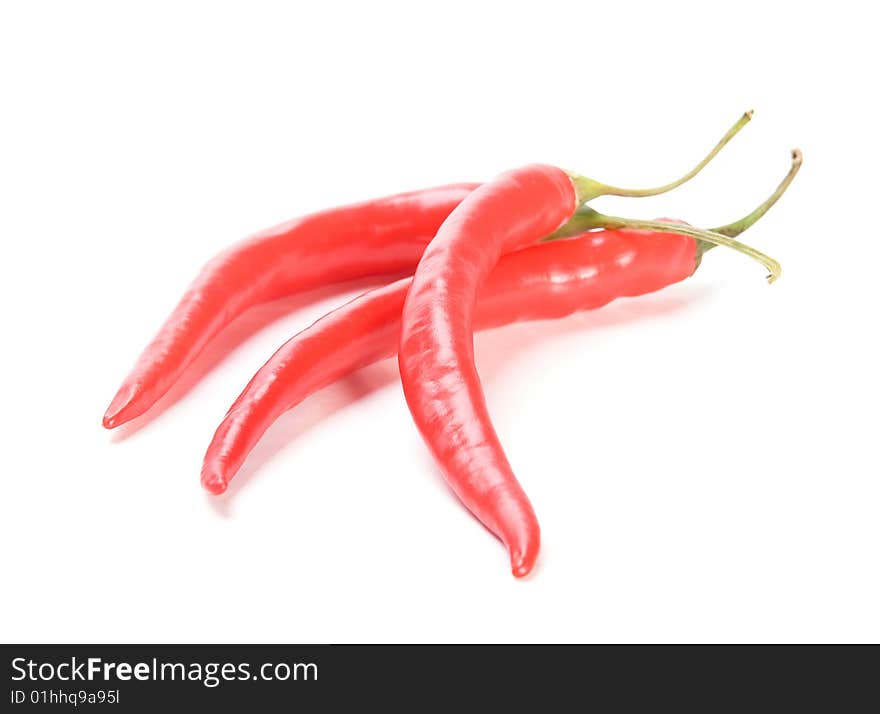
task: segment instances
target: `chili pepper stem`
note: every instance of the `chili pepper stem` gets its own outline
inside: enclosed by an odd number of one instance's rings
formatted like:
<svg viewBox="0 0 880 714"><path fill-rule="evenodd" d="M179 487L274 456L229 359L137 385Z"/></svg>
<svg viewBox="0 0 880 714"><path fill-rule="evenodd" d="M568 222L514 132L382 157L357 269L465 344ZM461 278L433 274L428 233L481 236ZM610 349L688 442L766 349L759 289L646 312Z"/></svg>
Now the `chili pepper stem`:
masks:
<svg viewBox="0 0 880 714"><path fill-rule="evenodd" d="M748 110L740 118L725 134L705 157L694 167L688 172L674 181L658 187L642 189L630 189L608 185L569 171L568 173L575 188L578 206L601 195L612 195L626 197L645 197L659 195L670 191L682 185L700 173L703 169L740 130L749 122L753 115L753 110Z"/></svg>
<svg viewBox="0 0 880 714"><path fill-rule="evenodd" d="M735 238L756 223L777 201L784 194L798 172L802 163L802 155L799 149L793 149L791 153L792 162L789 171L774 192L749 214L733 222L710 230L715 233ZM546 241L577 236L591 230L602 228L597 222L598 213L586 205L578 210L567 223L551 235L543 240ZM702 253L716 245L713 243L702 242L698 240L699 249Z"/></svg>
<svg viewBox="0 0 880 714"><path fill-rule="evenodd" d="M785 192L794 179L802 164L803 159L801 151L796 148L791 151L791 166L787 174L772 194L762 203L746 216L738 220L712 230L717 233L731 237L736 237L757 222L778 200ZM714 247L715 244L698 241L698 252L701 254Z"/></svg>
<svg viewBox="0 0 880 714"><path fill-rule="evenodd" d="M744 253L764 264L770 272L768 278L771 283L778 278L781 271L779 264L774 260L752 248L733 239L757 222L779 199L786 191L800 169L803 159L801 151L794 148L791 153L791 165L789 171L771 195L750 213L734 222L706 231L693 228L684 224L674 224L674 230L670 229L670 224L662 222L606 216L587 206L581 207L565 225L543 241L549 241L574 236L597 228L627 228L652 230L665 233L672 232L695 237L697 244L696 266L698 267L705 252L718 245L724 245Z"/></svg>

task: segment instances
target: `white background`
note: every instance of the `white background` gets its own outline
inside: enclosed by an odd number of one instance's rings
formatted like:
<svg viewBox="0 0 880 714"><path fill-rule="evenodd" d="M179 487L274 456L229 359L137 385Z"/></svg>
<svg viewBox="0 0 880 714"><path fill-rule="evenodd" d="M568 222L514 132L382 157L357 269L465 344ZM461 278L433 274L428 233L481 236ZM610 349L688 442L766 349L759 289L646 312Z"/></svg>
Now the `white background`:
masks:
<svg viewBox="0 0 880 714"><path fill-rule="evenodd" d="M0 12L0 224L3 320L0 632L4 641L877 641L880 637L877 298L878 294L876 38L862 3L563 3L536 3L4 3ZM480 180L532 160L553 163L610 182L634 186L661 183L687 169L745 109L755 107L755 119L701 177L675 193L647 200L602 199L598 208L641 217L676 216L707 227L739 217L759 202L787 171L790 147L801 146L806 162L789 195L744 238L782 261L783 277L768 288L761 267L723 248L712 252L694 278L657 294L560 321L500 329L477 337L478 362L496 426L543 525L543 551L535 574L523 582L510 577L505 551L452 497L410 423L392 360L347 379L291 411L268 433L226 496L210 497L197 483L203 451L228 405L279 343L367 284L319 293L222 356L215 350L199 363L206 376L153 417L115 434L100 428L102 413L124 375L203 263L218 250L255 230L318 208L458 180Z"/></svg>

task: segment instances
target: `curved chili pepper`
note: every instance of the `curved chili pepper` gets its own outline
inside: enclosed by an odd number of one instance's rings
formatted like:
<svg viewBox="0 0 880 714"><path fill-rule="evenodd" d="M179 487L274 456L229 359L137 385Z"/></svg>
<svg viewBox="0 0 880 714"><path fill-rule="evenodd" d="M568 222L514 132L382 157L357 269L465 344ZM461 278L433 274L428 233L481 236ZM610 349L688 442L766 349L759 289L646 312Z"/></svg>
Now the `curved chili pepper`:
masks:
<svg viewBox="0 0 880 714"><path fill-rule="evenodd" d="M531 571L539 550L540 530L532 506L513 473L491 421L473 359L473 312L478 288L503 254L532 244L566 224L582 200L568 174L553 166L534 165L503 174L476 190L451 213L421 258L404 304L398 355L401 382L412 417L450 486L467 508L507 546L514 575L520 577Z"/></svg>
<svg viewBox="0 0 880 714"><path fill-rule="evenodd" d="M481 287L475 321L475 329L485 329L519 321L558 318L579 311L597 308L618 297L644 295L689 276L707 243L687 238L675 233L654 233L627 229L591 232L574 239L535 246L504 256ZM402 308L412 278L406 278L370 291L331 312L286 342L257 372L229 410L216 431L204 458L201 478L203 486L213 494L223 493L257 442L277 418L315 392L350 373L396 353ZM798 153L787 176L772 195L746 217L713 231L733 238L751 226L782 196L801 165ZM586 231L586 219L579 215L578 220Z"/></svg>
<svg viewBox="0 0 880 714"><path fill-rule="evenodd" d="M103 417L103 426L112 429L144 413L169 390L204 347L230 322L252 306L319 286L369 276L411 272L445 217L479 184L456 184L382 198L345 207L331 209L299 218L263 231L235 245L215 257L202 270L120 387ZM602 186L604 193L625 196L655 195L669 191L696 176L749 120L752 113L747 111L693 169L677 180L658 188L636 189Z"/></svg>
<svg viewBox="0 0 880 714"><path fill-rule="evenodd" d="M532 506L514 475L490 419L473 356L473 320L478 288L503 254L531 245L568 222L580 204L603 193L600 184L547 165L532 165L503 174L472 192L449 216L427 248L417 268L404 305L398 358L401 382L414 421L443 472L448 484L468 509L507 546L514 576L522 577L532 570L539 550L540 530ZM769 269L771 282L779 275L779 264L755 250L726 237L682 226L679 232L735 248L758 259ZM664 228L662 223L612 218L590 211L604 227Z"/></svg>

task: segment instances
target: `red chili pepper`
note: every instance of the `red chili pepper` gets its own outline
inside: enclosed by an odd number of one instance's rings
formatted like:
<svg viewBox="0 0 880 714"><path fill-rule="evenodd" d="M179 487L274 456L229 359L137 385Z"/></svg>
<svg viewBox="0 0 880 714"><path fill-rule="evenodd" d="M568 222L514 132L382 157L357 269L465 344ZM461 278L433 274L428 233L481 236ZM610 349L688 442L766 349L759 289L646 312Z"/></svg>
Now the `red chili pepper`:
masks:
<svg viewBox="0 0 880 714"><path fill-rule="evenodd" d="M532 165L506 173L473 191L448 217L420 260L404 305L398 358L402 385L414 421L456 495L475 516L507 546L514 575L521 578L533 568L539 549L540 531L532 506L514 475L491 421L473 358L473 319L478 289L502 255L531 245L569 221L578 205L603 193L594 182L547 165ZM710 242L734 246L760 260L769 268L771 281L779 275L778 263L754 250L727 239L705 235ZM656 222L609 219L601 223L607 227L663 227ZM681 233L697 235L693 229L681 227Z"/></svg>
<svg viewBox="0 0 880 714"><path fill-rule="evenodd" d="M346 207L336 208L299 218L261 232L219 254L206 265L140 358L114 397L103 418L105 428L114 428L142 414L167 392L212 338L245 310L262 303L322 285L374 275L411 273L425 248L445 218L478 184L458 184L387 197ZM603 186L603 192L624 196L656 195L673 189L696 175L752 116L748 111L695 168L674 182L657 188L633 190Z"/></svg>
<svg viewBox="0 0 880 714"><path fill-rule="evenodd" d="M712 245L674 234L627 230L600 230L574 239L530 247L503 257L480 289L475 326L484 329L518 321L557 318L579 311L597 308L618 297L643 295L690 276L701 252ZM205 455L201 476L203 487L215 494L222 493L266 430L278 417L316 391L359 369L396 353L401 312L412 278L406 278L366 293L333 311L286 342L253 377L221 422ZM800 164L799 155L788 175L772 195L748 216L713 232L734 238L753 224L778 200L795 175ZM586 231L591 219L581 214L576 222Z"/></svg>

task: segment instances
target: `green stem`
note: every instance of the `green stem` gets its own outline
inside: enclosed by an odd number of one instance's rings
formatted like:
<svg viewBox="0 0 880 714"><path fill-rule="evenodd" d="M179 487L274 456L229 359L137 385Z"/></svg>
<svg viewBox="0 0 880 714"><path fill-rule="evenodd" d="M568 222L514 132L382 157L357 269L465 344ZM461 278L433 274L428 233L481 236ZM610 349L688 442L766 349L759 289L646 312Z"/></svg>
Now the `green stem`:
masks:
<svg viewBox="0 0 880 714"><path fill-rule="evenodd" d="M798 172L802 164L802 155L799 149L793 149L791 153L792 162L788 172L775 191L749 214L735 221L710 230L717 233L730 237L736 237L756 223L779 199L786 191ZM549 239L565 238L579 235L585 232L599 228L595 222L597 213L587 205L576 211L568 222L556 231ZM710 249L716 244L706 244L702 251Z"/></svg>
<svg viewBox="0 0 880 714"><path fill-rule="evenodd" d="M645 197L659 195L675 189L696 176L749 121L754 113L750 110L744 113L740 119L733 125L713 148L695 167L678 179L659 187L643 189L630 189L608 185L574 173L568 172L575 187L579 205L602 195L612 195L626 197Z"/></svg>
<svg viewBox="0 0 880 714"><path fill-rule="evenodd" d="M685 224L669 223L654 221L641 221L605 216L586 206L581 207L566 224L543 240L547 241L576 236L600 228L635 228L689 235L695 237L697 244L697 252L696 261L698 266L704 253L717 245L726 245L747 254L763 263L770 271L770 283L778 277L780 269L778 263L759 252L736 241L732 243L722 242L719 238L733 239L757 222L779 199L786 191L796 176L802 164L802 155L799 149L793 149L791 153L791 165L789 171L773 193L750 213L742 218L707 232L691 228Z"/></svg>
<svg viewBox="0 0 880 714"><path fill-rule="evenodd" d="M736 237L749 228L762 217L778 200L785 192L794 179L802 164L802 155L799 149L793 149L791 153L792 162L789 171L774 192L761 204L746 216L738 220L712 230L717 233L731 237ZM700 244L701 253L711 249L715 244Z"/></svg>

